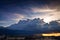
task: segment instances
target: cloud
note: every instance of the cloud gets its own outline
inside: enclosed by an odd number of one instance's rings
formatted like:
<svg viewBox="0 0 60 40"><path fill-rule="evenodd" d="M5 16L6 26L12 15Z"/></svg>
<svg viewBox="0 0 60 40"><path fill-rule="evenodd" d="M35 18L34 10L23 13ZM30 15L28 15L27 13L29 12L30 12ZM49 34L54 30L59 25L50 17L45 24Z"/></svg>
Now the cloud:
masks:
<svg viewBox="0 0 60 40"><path fill-rule="evenodd" d="M53 20L59 20L60 18L59 14L60 16L60 11L58 11L58 8L54 7L56 8L50 8L47 4L45 8L45 6L41 8L36 8L38 7L34 8L31 8L33 13L34 13L32 16L32 18L39 18L44 19L44 21L48 23ZM36 15L35 16L35 14L36 14Z"/></svg>
<svg viewBox="0 0 60 40"><path fill-rule="evenodd" d="M24 20L20 20L18 23L18 24L11 25L9 28L13 29L24 30L30 30L28 29L33 30L39 28L39 26L43 25L45 23L42 19L41 22L39 18L35 19L37 18L33 19L29 20L31 19Z"/></svg>
<svg viewBox="0 0 60 40"><path fill-rule="evenodd" d="M18 14L16 13L12 15L14 16L10 19L13 20L15 20L17 23L20 19L21 20L25 18L24 15Z"/></svg>
<svg viewBox="0 0 60 40"><path fill-rule="evenodd" d="M60 23L56 21L52 21L49 23L50 27L51 30L56 32L59 31L60 33Z"/></svg>
<svg viewBox="0 0 60 40"><path fill-rule="evenodd" d="M1 9L0 12L0 20L4 20L8 21L6 20L12 21L16 21L12 23L17 23L19 20L24 19L30 19L39 18L44 19L45 22L48 23L53 20L59 20L60 18L60 4L59 6L60 2L60 1L42 1L44 0L38 1L39 0L35 1L36 0L29 1L31 0L25 1L20 1L14 0L16 1L9 1L11 2L7 1L6 2L4 1L0 2L1 7L0 8ZM9 3L10 3L10 4L9 5ZM1 6L1 4L2 4L2 5ZM15 4L16 4L16 5L15 6ZM10 24L11 24L11 23L10 22Z"/></svg>
<svg viewBox="0 0 60 40"><path fill-rule="evenodd" d="M9 29L20 30L24 30L33 31L46 32L60 32L60 23L59 23L56 21L51 21L49 24L44 22L43 19L36 18L34 19L20 20L17 24L14 24L8 27Z"/></svg>
<svg viewBox="0 0 60 40"><path fill-rule="evenodd" d="M16 12L16 8L14 12L6 13L4 14L2 18L4 19L2 20L6 20L7 22L7 20L11 21L15 21L12 23L18 23L18 21L24 19L29 19L27 18L31 19L38 18L44 19L45 22L48 23L53 20L59 20L60 18L60 11L57 11L57 9L51 9L48 7L44 8L40 8L34 7L35 8L30 7L28 8L20 9L17 11ZM18 11L19 11L19 12L18 13ZM1 18L0 17L0 19L1 19ZM10 22L10 24L11 24L11 23Z"/></svg>
<svg viewBox="0 0 60 40"><path fill-rule="evenodd" d="M8 27L9 26L16 23L16 21L12 20L0 20L0 26Z"/></svg>
<svg viewBox="0 0 60 40"><path fill-rule="evenodd" d="M1 20L0 21L0 25L1 23L0 27L1 25L6 27L16 23L18 23L18 21L24 19L24 15L18 14L19 13L15 13L13 14L7 14L2 17L5 19Z"/></svg>
<svg viewBox="0 0 60 40"><path fill-rule="evenodd" d="M56 9L52 9L46 8L32 8L33 12L45 12L43 13L47 12L48 13L56 11Z"/></svg>

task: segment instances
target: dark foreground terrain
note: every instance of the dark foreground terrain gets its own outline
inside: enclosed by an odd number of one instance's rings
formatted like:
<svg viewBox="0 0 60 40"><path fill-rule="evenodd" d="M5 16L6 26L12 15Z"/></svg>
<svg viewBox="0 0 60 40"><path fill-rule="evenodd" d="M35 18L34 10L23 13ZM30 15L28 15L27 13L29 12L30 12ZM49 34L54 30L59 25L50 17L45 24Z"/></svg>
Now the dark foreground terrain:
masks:
<svg viewBox="0 0 60 40"><path fill-rule="evenodd" d="M60 37L56 37L52 36L53 37L41 36L36 37L38 36L7 36L1 35L0 38L0 40L60 40Z"/></svg>

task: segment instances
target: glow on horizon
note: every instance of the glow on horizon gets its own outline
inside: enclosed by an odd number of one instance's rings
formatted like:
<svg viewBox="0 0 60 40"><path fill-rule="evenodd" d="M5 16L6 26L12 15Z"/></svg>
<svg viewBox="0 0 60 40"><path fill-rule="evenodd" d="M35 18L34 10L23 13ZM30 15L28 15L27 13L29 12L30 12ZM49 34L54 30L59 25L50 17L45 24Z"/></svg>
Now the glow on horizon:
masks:
<svg viewBox="0 0 60 40"><path fill-rule="evenodd" d="M60 36L60 33L45 33L47 34L42 34L42 36Z"/></svg>

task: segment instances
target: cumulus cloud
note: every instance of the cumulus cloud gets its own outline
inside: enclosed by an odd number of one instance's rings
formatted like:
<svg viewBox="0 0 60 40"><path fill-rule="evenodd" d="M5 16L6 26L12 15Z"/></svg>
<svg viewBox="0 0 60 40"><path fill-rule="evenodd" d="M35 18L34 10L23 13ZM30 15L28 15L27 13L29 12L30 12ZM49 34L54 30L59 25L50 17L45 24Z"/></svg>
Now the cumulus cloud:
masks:
<svg viewBox="0 0 60 40"><path fill-rule="evenodd" d="M51 21L49 24L44 22L43 19L36 18L34 19L20 20L17 24L14 24L8 27L9 29L20 30L24 30L33 31L46 32L60 32L60 23L59 23L56 21Z"/></svg>
<svg viewBox="0 0 60 40"><path fill-rule="evenodd" d="M11 28L15 29L19 29L22 30L20 29L25 30L23 29L28 30L26 29L30 30L28 29L32 30L38 28L40 27L38 26L41 26L45 23L42 19L41 21L38 17L38 19L33 19L29 20L31 19L24 20L20 20L18 23L18 24L11 25L10 29ZM40 23L41 23L41 24L40 25Z"/></svg>
<svg viewBox="0 0 60 40"><path fill-rule="evenodd" d="M56 21L52 21L49 23L50 27L51 30L56 32L59 31L60 33L60 23L59 23Z"/></svg>

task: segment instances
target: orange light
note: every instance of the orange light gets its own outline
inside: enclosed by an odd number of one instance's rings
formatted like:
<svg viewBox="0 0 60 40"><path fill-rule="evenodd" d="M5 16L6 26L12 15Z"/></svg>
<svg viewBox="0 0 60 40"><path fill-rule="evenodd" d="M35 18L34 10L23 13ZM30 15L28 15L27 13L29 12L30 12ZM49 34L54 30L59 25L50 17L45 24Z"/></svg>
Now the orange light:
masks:
<svg viewBox="0 0 60 40"><path fill-rule="evenodd" d="M42 36L60 36L60 33L50 33L48 34L42 34Z"/></svg>

